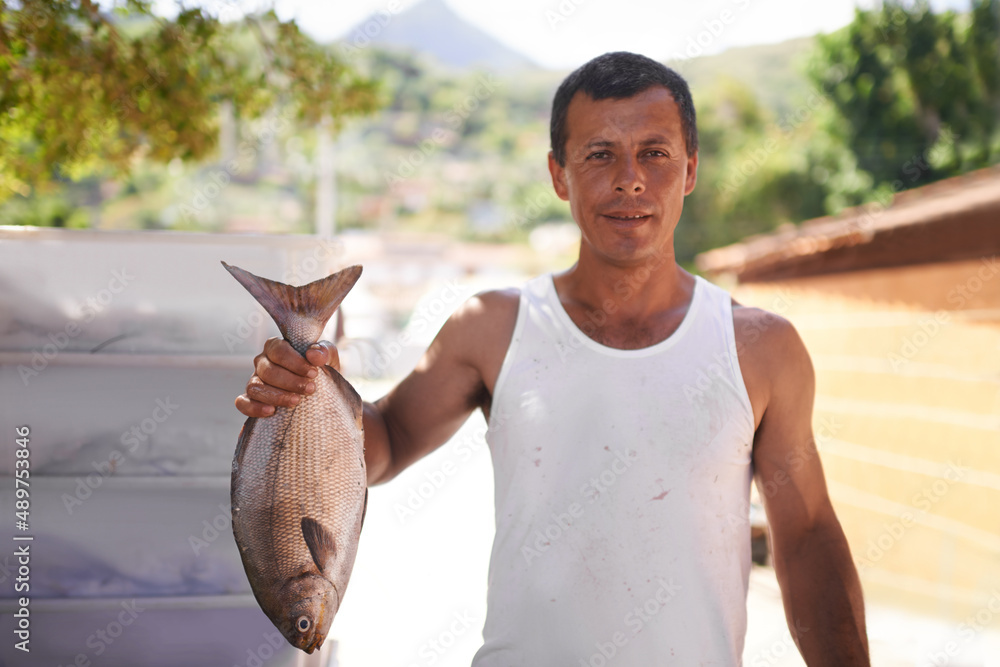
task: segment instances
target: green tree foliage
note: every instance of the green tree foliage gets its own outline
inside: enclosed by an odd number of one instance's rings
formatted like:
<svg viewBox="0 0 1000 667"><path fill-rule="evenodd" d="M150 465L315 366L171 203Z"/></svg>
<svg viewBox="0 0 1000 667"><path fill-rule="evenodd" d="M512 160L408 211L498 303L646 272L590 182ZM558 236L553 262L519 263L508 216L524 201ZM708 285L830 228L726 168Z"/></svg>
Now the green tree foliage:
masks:
<svg viewBox="0 0 1000 667"><path fill-rule="evenodd" d="M841 138L855 156L858 166L871 175L875 185L897 191L995 163L1000 155L1000 0L973 0L968 14L933 13L925 0L910 5L893 0L873 10L857 10L854 21L845 29L819 39L819 55L810 74L817 86L829 96L841 118L829 129Z"/></svg>
<svg viewBox="0 0 1000 667"><path fill-rule="evenodd" d="M831 110L824 97L814 92L788 98L789 110L779 115L761 106L755 93L740 81L722 78L712 87L694 91L698 109L699 149L698 181L695 190L686 199L682 220L675 233L675 247L678 259L683 262L691 260L698 252L738 241L749 235L770 231L783 224L792 223L825 214L831 174L842 170L843 151L821 129Z"/></svg>
<svg viewBox="0 0 1000 667"><path fill-rule="evenodd" d="M15 193L25 196L60 181L107 173L122 175L141 158L163 163L175 159L200 160L213 150L218 134L218 104L228 100L239 118L258 118L277 106L293 109L295 117L307 124L368 112L376 108L376 84L303 35L293 21L282 21L272 12L226 24L199 8L182 8L173 21L154 16L148 0L129 0L109 13L90 0L26 0L13 4L0 0L0 173L0 202Z"/></svg>

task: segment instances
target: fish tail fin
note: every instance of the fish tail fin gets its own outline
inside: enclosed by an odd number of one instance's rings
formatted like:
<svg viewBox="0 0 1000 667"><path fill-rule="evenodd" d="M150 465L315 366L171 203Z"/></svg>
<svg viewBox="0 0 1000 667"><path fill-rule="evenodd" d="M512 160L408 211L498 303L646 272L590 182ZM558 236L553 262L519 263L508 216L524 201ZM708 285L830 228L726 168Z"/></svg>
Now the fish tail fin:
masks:
<svg viewBox="0 0 1000 667"><path fill-rule="evenodd" d="M301 353L318 340L324 327L361 275L362 267L358 265L348 267L327 277L299 287L289 285L257 276L245 270L222 262L223 266L249 291L275 321L284 337Z"/></svg>

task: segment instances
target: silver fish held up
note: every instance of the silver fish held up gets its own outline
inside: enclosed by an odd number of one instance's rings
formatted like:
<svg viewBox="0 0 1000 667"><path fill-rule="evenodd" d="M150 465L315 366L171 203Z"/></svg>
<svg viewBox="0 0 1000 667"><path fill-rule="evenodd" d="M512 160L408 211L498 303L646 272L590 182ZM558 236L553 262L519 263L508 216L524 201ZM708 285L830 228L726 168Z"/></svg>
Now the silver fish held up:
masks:
<svg viewBox="0 0 1000 667"><path fill-rule="evenodd" d="M367 491L361 397L337 371L325 366L314 380L316 390L291 408L279 406L267 419L248 418L241 431L232 466L231 495L234 536L253 592L262 610L292 645L310 654L322 645L340 605L353 567L367 503ZM301 355L321 337L324 326L361 275L361 266L353 266L304 286L295 287L259 277L223 262L226 269L255 297L276 322L283 336Z"/></svg>

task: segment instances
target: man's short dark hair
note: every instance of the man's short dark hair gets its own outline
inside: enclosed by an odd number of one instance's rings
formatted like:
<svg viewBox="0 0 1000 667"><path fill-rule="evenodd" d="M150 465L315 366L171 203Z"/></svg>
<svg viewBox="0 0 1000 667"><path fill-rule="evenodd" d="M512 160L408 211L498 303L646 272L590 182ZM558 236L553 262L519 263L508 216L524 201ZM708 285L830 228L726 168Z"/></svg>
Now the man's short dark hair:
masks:
<svg viewBox="0 0 1000 667"><path fill-rule="evenodd" d="M560 166L565 166L567 133L566 121L569 103L578 91L582 91L595 100L612 98L623 99L634 96L653 86L659 85L668 89L679 109L687 154L692 156L698 148L696 117L693 101L686 81L674 70L645 56L626 52L611 52L594 58L570 74L560 85L554 97L550 125L551 148L555 159Z"/></svg>

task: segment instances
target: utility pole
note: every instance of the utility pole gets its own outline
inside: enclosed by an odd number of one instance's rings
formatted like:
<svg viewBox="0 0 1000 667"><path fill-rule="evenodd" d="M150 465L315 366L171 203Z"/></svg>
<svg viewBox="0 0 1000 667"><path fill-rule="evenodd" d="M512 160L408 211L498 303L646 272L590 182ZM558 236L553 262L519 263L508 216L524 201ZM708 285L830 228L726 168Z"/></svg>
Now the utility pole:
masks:
<svg viewBox="0 0 1000 667"><path fill-rule="evenodd" d="M332 238L336 231L336 198L335 150L331 133L332 121L328 116L322 119L317 131L318 138L317 147L316 214L316 234L321 238Z"/></svg>

